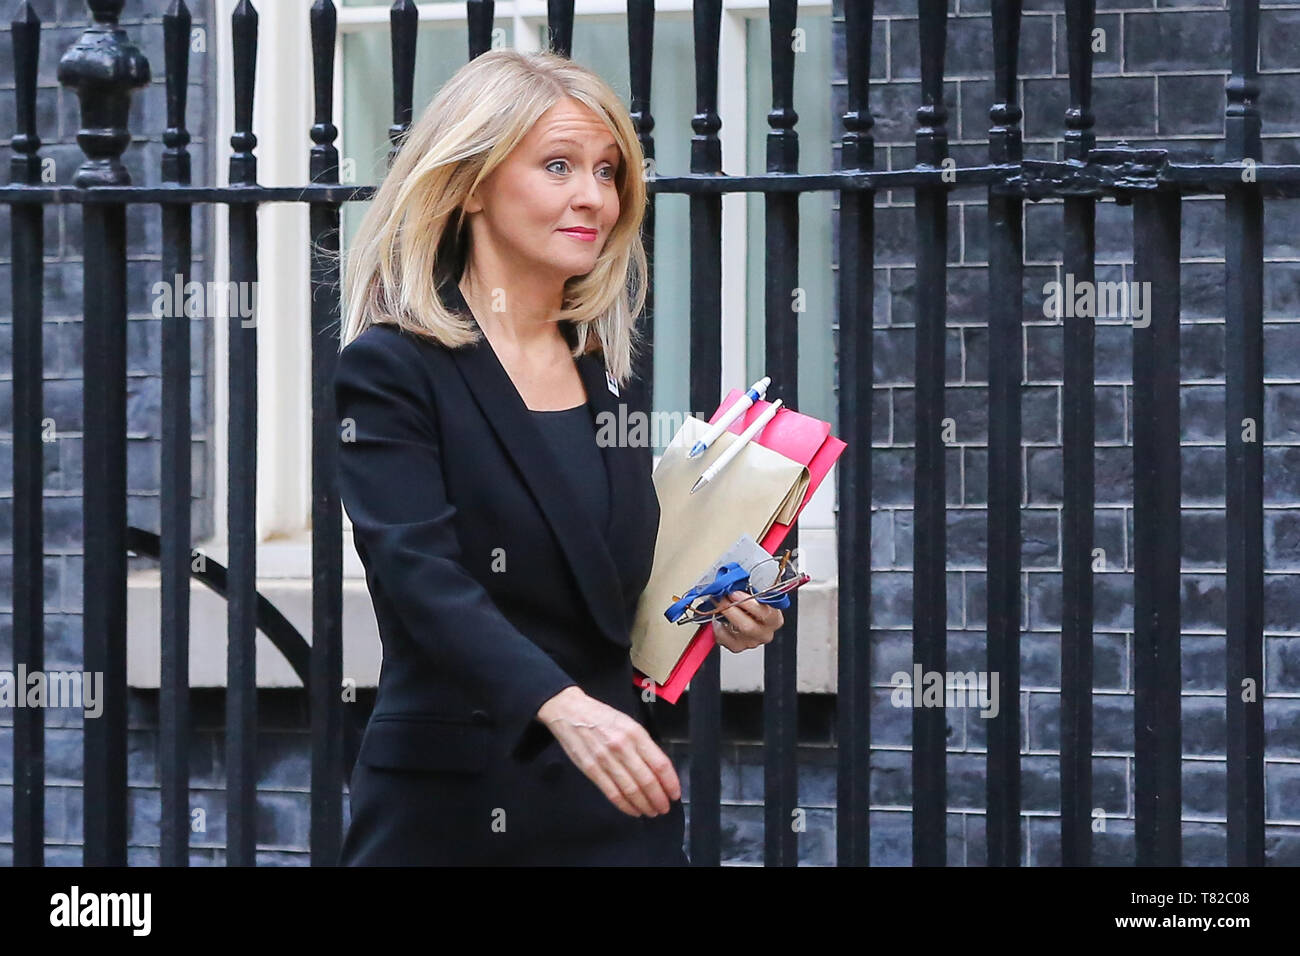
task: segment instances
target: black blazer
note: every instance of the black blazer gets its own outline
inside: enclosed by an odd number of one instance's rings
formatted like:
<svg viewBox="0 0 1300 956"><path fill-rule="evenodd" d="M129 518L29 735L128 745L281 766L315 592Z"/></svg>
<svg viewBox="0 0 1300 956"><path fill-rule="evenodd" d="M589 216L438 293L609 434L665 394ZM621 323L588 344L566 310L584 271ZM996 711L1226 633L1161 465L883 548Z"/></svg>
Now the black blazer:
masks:
<svg viewBox="0 0 1300 956"><path fill-rule="evenodd" d="M610 519L602 529L569 489L531 414L488 341L452 350L389 324L369 327L340 353L335 383L340 429L340 492L365 570L383 646L383 661L374 710L363 736L350 786L351 820L342 855L343 863L611 862L683 863L681 802L661 818L626 817L576 768L535 714L545 700L572 684L641 721L658 740L650 710L632 680L629 630L637 600L650 574L660 513L651 477L651 447L610 445L601 448L610 486ZM576 361L595 423L647 409L643 384L634 382L614 397L600 355L588 353ZM454 281L439 289L446 305L472 316Z"/></svg>

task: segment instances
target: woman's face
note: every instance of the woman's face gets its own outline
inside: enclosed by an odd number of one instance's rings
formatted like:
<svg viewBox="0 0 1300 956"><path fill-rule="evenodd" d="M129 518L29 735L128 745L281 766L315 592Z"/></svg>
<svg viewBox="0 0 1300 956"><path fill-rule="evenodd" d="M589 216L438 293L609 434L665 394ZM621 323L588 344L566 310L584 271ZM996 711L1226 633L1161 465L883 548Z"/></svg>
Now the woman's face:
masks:
<svg viewBox="0 0 1300 956"><path fill-rule="evenodd" d="M464 203L471 216L475 257L484 252L500 266L508 265L512 274L530 273L546 281L565 280L590 273L621 212L615 176L623 158L607 126L586 105L566 96L543 114L507 158Z"/></svg>

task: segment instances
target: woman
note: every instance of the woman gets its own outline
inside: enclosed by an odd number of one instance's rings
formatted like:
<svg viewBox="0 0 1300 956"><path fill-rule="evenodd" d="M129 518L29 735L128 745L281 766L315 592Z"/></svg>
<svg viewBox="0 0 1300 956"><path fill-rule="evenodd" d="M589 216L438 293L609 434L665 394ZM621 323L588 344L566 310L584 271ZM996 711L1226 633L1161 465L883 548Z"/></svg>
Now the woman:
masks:
<svg viewBox="0 0 1300 956"><path fill-rule="evenodd" d="M640 234L646 200L641 151L626 110L604 81L560 56L496 50L477 57L453 76L409 133L355 238L346 276L346 316L335 387L341 429L340 488L377 616L384 654L376 702L350 783L351 821L341 856L343 864L684 864L681 783L658 741L651 710L632 680L629 626L651 568L659 518L649 447L595 442L598 416L646 412L644 386L631 376L646 265ZM727 608L728 630L718 641L734 652L768 642L783 622L780 610L752 601Z"/></svg>

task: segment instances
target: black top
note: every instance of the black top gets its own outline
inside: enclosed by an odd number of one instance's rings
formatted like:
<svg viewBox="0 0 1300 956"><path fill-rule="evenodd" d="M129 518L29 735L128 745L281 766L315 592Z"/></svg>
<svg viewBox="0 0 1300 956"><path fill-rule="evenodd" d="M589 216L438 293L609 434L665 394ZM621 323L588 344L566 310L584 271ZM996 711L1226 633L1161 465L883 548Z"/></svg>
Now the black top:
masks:
<svg viewBox="0 0 1300 956"><path fill-rule="evenodd" d="M610 503L607 476L602 453L596 442L596 432L588 406L584 403L573 408L554 410L530 410L542 433L570 488L591 516L598 530L604 535L608 523Z"/></svg>

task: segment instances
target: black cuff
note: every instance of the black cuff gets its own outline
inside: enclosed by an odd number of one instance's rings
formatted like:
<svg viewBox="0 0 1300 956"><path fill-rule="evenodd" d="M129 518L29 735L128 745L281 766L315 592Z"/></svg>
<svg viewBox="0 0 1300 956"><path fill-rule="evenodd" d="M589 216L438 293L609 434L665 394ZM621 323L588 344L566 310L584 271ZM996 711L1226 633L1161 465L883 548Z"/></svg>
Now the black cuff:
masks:
<svg viewBox="0 0 1300 956"><path fill-rule="evenodd" d="M528 762L534 759L551 743L557 740L545 725L539 720L533 720L521 736L511 754L515 759L524 762Z"/></svg>

